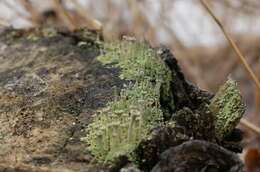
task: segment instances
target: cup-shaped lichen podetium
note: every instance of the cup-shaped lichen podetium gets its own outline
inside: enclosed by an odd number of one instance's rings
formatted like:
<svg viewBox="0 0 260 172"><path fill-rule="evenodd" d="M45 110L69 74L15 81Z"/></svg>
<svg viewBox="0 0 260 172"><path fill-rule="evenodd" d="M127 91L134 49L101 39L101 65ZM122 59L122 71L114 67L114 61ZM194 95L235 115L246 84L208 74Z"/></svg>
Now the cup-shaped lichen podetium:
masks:
<svg viewBox="0 0 260 172"><path fill-rule="evenodd" d="M86 136L83 140L87 143L87 148L96 159L98 162L112 165L121 156L125 156L134 161L136 158L134 152L141 140L146 139L151 129L161 125L163 121L163 111L160 104L161 92L164 92L167 96L171 91L170 84L172 81L172 75L169 69L158 55L155 50L151 49L148 45L143 42L131 41L124 40L118 42L104 43L103 53L96 59L108 68L113 67L120 69L119 77L122 79L127 81L125 86L120 90L119 94L115 93L115 99L107 104L105 108L99 110L99 114L93 115L93 120L86 129Z"/></svg>
<svg viewBox="0 0 260 172"><path fill-rule="evenodd" d="M245 111L245 107L242 101L242 98L239 90L235 81L229 78L224 85L220 87L220 88L214 97L211 101L209 107L211 111L215 117L215 128L216 136L218 140L221 140L226 136L236 127L243 115Z"/></svg>

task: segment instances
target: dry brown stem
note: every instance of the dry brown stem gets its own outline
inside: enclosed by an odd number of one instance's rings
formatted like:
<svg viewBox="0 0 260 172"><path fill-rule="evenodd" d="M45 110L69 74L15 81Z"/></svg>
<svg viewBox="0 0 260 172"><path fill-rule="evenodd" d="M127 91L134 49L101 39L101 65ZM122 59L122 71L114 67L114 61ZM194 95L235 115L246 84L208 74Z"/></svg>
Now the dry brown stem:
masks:
<svg viewBox="0 0 260 172"><path fill-rule="evenodd" d="M260 128L256 126L250 122L246 119L242 118L244 119L241 119L240 123L244 126L248 128L257 134L260 135Z"/></svg>
<svg viewBox="0 0 260 172"><path fill-rule="evenodd" d="M218 25L222 31L226 39L227 39L231 46L234 50L237 55L238 58L241 63L245 68L247 72L251 78L255 83L258 88L260 89L260 83L258 79L249 65L245 59L245 58L242 54L240 50L234 41L228 33L224 27L222 23L218 18L213 12L210 8L209 5L206 0L200 0L203 5L208 12L212 17Z"/></svg>
<svg viewBox="0 0 260 172"><path fill-rule="evenodd" d="M222 23L218 18L213 12L210 8L209 5L206 0L200 0L202 4L208 12L218 25L222 31L226 39L227 39L231 46L234 50L237 55L237 56L239 60L245 68L251 78L255 83L258 88L260 89L260 83L258 79L247 62L246 62L245 58L242 54L240 50L236 44L228 33L224 27ZM253 131L259 135L260 135L260 128L259 128L247 120L243 118L242 118L240 122L240 123Z"/></svg>

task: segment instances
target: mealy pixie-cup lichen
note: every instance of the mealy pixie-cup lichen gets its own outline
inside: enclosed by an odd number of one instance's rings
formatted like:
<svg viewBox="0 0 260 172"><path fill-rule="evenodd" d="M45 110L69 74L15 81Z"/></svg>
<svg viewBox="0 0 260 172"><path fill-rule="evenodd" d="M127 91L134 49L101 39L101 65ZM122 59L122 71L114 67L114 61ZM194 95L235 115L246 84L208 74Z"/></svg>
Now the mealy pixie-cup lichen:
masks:
<svg viewBox="0 0 260 172"><path fill-rule="evenodd" d="M92 123L86 128L87 135L84 139L88 146L88 150L92 153L97 160L102 163L112 163L120 156L126 156L130 159L134 159L132 153L142 139L145 139L148 135L150 130L154 127L161 124L163 117L163 113L160 107L160 93L162 88L165 92L170 91L171 72L170 71L157 55L155 51L142 42L124 40L120 42L106 43L104 45L104 52L98 58L98 60L108 67L118 67L121 69L120 78L128 81L126 86L121 91L119 95L115 97L115 100L107 104L107 106L94 115Z"/></svg>

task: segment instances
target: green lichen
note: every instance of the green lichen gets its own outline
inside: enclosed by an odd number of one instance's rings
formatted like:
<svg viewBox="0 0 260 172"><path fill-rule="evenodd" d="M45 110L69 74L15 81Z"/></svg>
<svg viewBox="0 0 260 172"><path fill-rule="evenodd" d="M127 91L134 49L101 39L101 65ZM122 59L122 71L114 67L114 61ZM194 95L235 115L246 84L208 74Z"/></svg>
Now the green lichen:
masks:
<svg viewBox="0 0 260 172"><path fill-rule="evenodd" d="M115 67L120 67L122 70L120 78L128 80L132 80L138 82L142 82L146 80L153 82L157 82L164 83L164 81L168 81L171 80L171 75L169 71L165 65L161 62L159 58L157 58L156 52L143 42L139 42L127 41L126 40L121 42L105 43L104 48L104 54L98 57L98 60L105 64L111 64Z"/></svg>
<svg viewBox="0 0 260 172"><path fill-rule="evenodd" d="M88 145L88 149L95 157L99 162L106 163L112 163L121 155L127 156L131 159L134 159L133 151L141 141L147 137L150 129L162 123L163 115L160 105L160 93L163 86L168 92L170 88L171 74L169 70L157 56L155 51L150 48L143 42L137 42L127 41L123 41L114 43L105 43L104 47L104 51L102 55L98 57L101 62L109 67L117 67L121 68L120 78L127 80L129 84L122 90L118 96L104 108L94 115L93 121L87 128L87 135L84 139Z"/></svg>
<svg viewBox="0 0 260 172"><path fill-rule="evenodd" d="M215 127L216 135L217 139L221 140L226 136L236 127L243 115L245 111L245 107L243 103L242 102L242 98L239 90L235 81L231 79L228 79L228 80L219 90L215 96L211 101L209 107L215 116Z"/></svg>

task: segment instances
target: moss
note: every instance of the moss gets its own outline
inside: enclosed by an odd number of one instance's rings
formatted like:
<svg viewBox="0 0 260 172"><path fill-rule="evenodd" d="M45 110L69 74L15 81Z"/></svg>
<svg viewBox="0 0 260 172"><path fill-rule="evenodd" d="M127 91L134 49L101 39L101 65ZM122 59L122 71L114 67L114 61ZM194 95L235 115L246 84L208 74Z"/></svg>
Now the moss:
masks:
<svg viewBox="0 0 260 172"><path fill-rule="evenodd" d="M243 115L245 111L245 107L242 101L241 95L239 90L235 81L231 79L228 79L228 80L219 90L215 96L211 101L211 102L209 106L210 110L215 114L215 127L216 135L217 139L221 140L226 136L236 127Z"/></svg>
<svg viewBox="0 0 260 172"><path fill-rule="evenodd" d="M150 130L154 127L161 124L163 120L163 113L160 106L160 93L163 86L166 91L170 91L171 72L157 56L155 51L148 47L145 43L139 42L133 42L123 40L125 41L104 44L104 51L102 55L98 57L101 62L109 67L117 67L121 68L120 78L129 81L127 85L121 90L120 94L116 96L115 100L109 103L106 108L101 109L94 117L93 122L87 127L87 135L84 139L88 145L88 148L98 161L104 163L113 163L120 156L126 156L131 159L135 159L132 152L137 146L141 140L147 137Z"/></svg>

